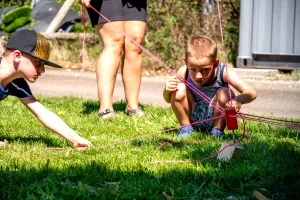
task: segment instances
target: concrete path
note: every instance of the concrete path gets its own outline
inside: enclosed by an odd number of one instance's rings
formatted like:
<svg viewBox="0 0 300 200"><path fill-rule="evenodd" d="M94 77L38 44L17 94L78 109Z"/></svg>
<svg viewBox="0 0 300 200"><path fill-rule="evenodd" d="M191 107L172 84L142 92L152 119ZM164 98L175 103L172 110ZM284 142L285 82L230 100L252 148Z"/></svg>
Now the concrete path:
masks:
<svg viewBox="0 0 300 200"><path fill-rule="evenodd" d="M257 91L258 96L256 100L249 104L243 105L242 110L243 113L252 113L258 115L273 116L293 118L300 118L300 81L279 81L265 80L279 75L277 70L267 70L245 69L235 69L245 81L252 85ZM45 73L34 84L30 84L33 93L48 96L71 96L80 97L88 99L93 99L97 100L97 96L96 77L94 72L83 72L80 77L76 79L77 71L55 70L47 68ZM143 77L140 93L140 103L145 104L149 104L167 107L171 106L163 101L162 93L167 77ZM118 73L114 96L114 100L124 99L124 95L123 86L120 75Z"/></svg>

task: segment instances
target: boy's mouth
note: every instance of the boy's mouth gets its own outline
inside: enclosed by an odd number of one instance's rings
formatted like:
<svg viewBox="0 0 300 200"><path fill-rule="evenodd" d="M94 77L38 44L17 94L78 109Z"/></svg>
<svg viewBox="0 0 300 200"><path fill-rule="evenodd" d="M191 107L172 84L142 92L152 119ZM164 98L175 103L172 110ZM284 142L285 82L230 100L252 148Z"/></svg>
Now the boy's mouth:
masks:
<svg viewBox="0 0 300 200"><path fill-rule="evenodd" d="M203 80L195 80L196 83L201 84L203 83Z"/></svg>

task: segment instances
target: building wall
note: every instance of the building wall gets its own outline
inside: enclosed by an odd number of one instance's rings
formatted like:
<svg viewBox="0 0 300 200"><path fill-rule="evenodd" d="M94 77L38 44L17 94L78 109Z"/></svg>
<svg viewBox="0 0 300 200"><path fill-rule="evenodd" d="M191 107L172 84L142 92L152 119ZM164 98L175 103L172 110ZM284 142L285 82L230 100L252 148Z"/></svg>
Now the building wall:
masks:
<svg viewBox="0 0 300 200"><path fill-rule="evenodd" d="M237 61L237 67L245 67L249 68L253 67L258 68L276 68L281 69L296 68L300 68L300 0L241 0L240 24L239 47L239 53Z"/></svg>

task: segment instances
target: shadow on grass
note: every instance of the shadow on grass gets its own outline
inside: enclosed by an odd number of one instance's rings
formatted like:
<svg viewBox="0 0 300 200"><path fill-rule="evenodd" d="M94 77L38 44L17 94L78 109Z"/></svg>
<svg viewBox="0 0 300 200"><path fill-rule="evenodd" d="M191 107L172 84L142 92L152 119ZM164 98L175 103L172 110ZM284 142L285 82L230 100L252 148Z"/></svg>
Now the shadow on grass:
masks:
<svg viewBox="0 0 300 200"><path fill-rule="evenodd" d="M243 193L247 187L255 182L257 183L256 188L259 189L264 188L272 199L299 199L300 195L299 191L300 179L300 151L295 142L299 141L299 137L294 130L275 129L278 131L273 133L269 141L267 140L256 140L259 138L253 138L250 143L246 144L247 138L242 140L242 143L246 149L244 155L240 158L232 160L228 162L222 162L217 160L217 155L210 159L203 161L202 164L207 163L210 167L215 168L218 172L215 178L218 179L217 184L223 185L223 189L228 190L232 187L234 187ZM205 159L219 151L221 146L213 147L208 144L203 148L189 148L183 158L183 160L191 160L195 166L200 164L194 161ZM233 143L231 137L227 136L221 139L221 142ZM293 138L283 138L289 136ZM240 180L240 184L236 182ZM230 184L223 184L226 182Z"/></svg>
<svg viewBox="0 0 300 200"><path fill-rule="evenodd" d="M91 100L87 100L89 101L84 102L82 108L82 113L84 114L88 114L96 112L98 112L99 108L99 102L97 101ZM121 100L114 103L113 106L114 111L119 112L124 112L126 108L126 102L122 100ZM143 105L139 105L143 108L145 106Z"/></svg>
<svg viewBox="0 0 300 200"><path fill-rule="evenodd" d="M277 165L277 163L281 163L286 164L290 162L291 165L294 162L289 159L297 157L300 164L300 153L295 146L295 142L299 141L300 136L296 130L285 128L278 128L273 126L270 128L269 126L269 131L265 137L266 137L263 141L258 137L252 135L252 138L248 144L247 142L250 138L246 134L240 142L245 148L245 154L246 156L242 158L252 160L252 156L254 158L253 161L261 161L265 160L269 161L271 166ZM191 159L199 159L199 155L204 158L208 156L212 155L218 152L221 147L221 143L218 147L214 147L207 144L204 148L194 149L190 152L189 157ZM232 131L227 131L227 134L220 138L211 137L215 140L219 140L221 142L219 143L226 142L229 144L233 143ZM239 139L241 137L241 133L239 134L235 134L235 140ZM255 130L247 130L253 133L255 133ZM287 159L287 163L281 161ZM288 171L288 165L286 165L287 169Z"/></svg>
<svg viewBox="0 0 300 200"><path fill-rule="evenodd" d="M298 191L299 177L291 172L283 174L272 175L265 172L261 163L252 163L222 164L217 166L205 164L205 170L178 167L176 170L172 167L166 168L166 165L156 165L162 169L155 173L148 169L147 166L139 164L132 168L125 168L108 166L107 164L97 160L91 161L87 163L83 162L67 166L53 167L49 159L45 164L33 167L12 164L0 169L0 186L1 199L165 199L167 195L172 196L172 191L174 191L174 199L227 199L229 196L234 197L241 197L236 199L254 199L252 195L252 191L257 190L264 192L267 197L273 199L298 199L299 195ZM268 144L259 144L263 146ZM299 165L295 170L299 169Z"/></svg>
<svg viewBox="0 0 300 200"><path fill-rule="evenodd" d="M3 137L0 132L0 141L3 141L5 139L10 142L10 143L15 141L24 143L24 144L28 143L32 144L33 143L42 143L46 145L48 147L56 147L62 145L54 141L53 138L43 137L45 136L35 137L31 136L27 137L17 136L11 136L7 135L4 137Z"/></svg>
<svg viewBox="0 0 300 200"><path fill-rule="evenodd" d="M112 170L104 164L94 162L80 166L76 165L62 169L54 169L49 167L49 160L44 167L38 169L19 166L17 170L13 167L12 168L0 169L0 187L1 199L49 199L113 199L117 198L126 199L164 199L163 191L171 196L171 190L177 190L176 188L186 185L187 186L179 189L177 196L197 196L200 194L189 194L187 189L196 191L206 178L202 176L196 176L195 172L191 170L181 171L171 170L163 174L159 177L145 170L140 166L134 170L125 171L120 169ZM179 181L180 179L181 184L174 180L174 174ZM192 178L192 184L190 182ZM208 194L201 196L207 196Z"/></svg>
<svg viewBox="0 0 300 200"><path fill-rule="evenodd" d="M258 190L271 199L299 199L298 187L300 183L300 152L291 145L289 140L282 140L278 139L278 143L254 141L246 145L246 154L240 159L225 163L219 162L214 158L201 164L193 163L194 169L190 166L167 164L159 164L153 168L149 165L138 163L133 166L112 166L98 160L85 161L84 157L87 155L92 157L97 155L97 151L92 150L84 152L74 152L78 158L82 156L82 161L64 166L63 162L58 167L52 164L51 158L39 166L21 165L15 162L8 163L5 168L0 168L0 189L1 199L165 199L164 192L170 196L173 190L175 199L225 199L231 196L241 196L236 199L254 199L251 191ZM206 146L203 148L188 148L187 153L181 156L187 159L201 159L215 152L219 148ZM139 141L135 145L140 146Z"/></svg>

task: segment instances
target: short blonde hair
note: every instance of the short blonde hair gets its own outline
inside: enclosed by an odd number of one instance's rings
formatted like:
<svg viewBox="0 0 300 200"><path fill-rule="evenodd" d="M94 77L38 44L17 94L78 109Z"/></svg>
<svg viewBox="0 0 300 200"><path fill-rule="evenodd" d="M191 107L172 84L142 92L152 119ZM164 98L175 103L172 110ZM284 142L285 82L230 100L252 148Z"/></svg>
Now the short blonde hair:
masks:
<svg viewBox="0 0 300 200"><path fill-rule="evenodd" d="M195 36L188 40L186 50L186 59L190 58L188 57L193 57L197 59L201 59L206 57L211 59L212 61L216 60L217 56L217 52L218 50L216 42L209 38L204 36Z"/></svg>

